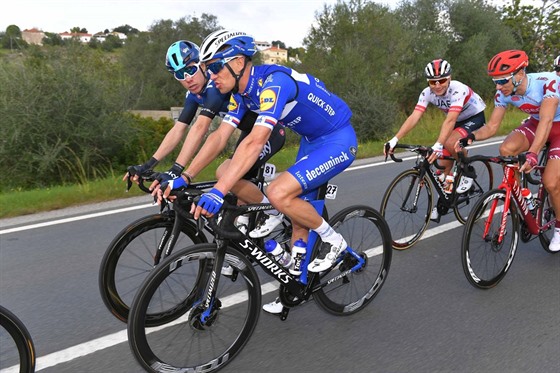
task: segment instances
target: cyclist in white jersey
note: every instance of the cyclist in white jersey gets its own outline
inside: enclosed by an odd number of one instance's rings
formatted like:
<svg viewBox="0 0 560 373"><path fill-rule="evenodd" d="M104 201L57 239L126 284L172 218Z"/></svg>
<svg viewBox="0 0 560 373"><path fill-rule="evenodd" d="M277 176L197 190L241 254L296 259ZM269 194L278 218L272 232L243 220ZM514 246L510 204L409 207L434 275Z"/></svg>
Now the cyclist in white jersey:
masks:
<svg viewBox="0 0 560 373"><path fill-rule="evenodd" d="M557 217L554 235L550 243L549 249L556 252L560 251L560 184L560 78L552 72L533 73L527 74L525 70L529 62L527 54L520 50L508 50L498 54L491 59L488 66L488 73L492 78L497 89L494 102L495 106L487 125L463 138L456 145L458 149L460 144L470 144L475 140L480 140L488 138L494 135L499 127L505 115L507 106L512 105L529 114L530 118L519 127L512 131L500 146L500 154L506 156L514 156L526 151L527 160L519 170L523 172L529 172L538 162L537 155L546 143L549 142L549 150L548 161L542 179Z"/></svg>
<svg viewBox="0 0 560 373"><path fill-rule="evenodd" d="M429 158L430 162L434 162L441 155L457 157L455 145L458 139L465 137L473 131L485 125L484 110L486 106L483 100L468 86L459 81L451 79L451 66L448 61L441 59L435 59L425 66L425 73L429 86L422 91L413 112L404 122L396 134L388 143L391 153L398 142L417 125L430 103L447 114L436 142L432 147L433 153ZM472 187L473 179L463 176L457 188L457 192L464 193ZM445 168L441 176L442 180L451 172L453 162L447 161L440 161ZM439 214L436 207L433 208L430 219L439 221Z"/></svg>

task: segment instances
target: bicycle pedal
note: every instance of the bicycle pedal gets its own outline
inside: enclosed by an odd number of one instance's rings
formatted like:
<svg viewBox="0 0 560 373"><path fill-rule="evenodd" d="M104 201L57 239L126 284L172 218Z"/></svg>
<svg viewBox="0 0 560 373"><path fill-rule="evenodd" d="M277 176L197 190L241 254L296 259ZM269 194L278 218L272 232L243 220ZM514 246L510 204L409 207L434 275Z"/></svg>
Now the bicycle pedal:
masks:
<svg viewBox="0 0 560 373"><path fill-rule="evenodd" d="M279 315L281 320L284 321L287 319L290 308L284 306L281 313Z"/></svg>

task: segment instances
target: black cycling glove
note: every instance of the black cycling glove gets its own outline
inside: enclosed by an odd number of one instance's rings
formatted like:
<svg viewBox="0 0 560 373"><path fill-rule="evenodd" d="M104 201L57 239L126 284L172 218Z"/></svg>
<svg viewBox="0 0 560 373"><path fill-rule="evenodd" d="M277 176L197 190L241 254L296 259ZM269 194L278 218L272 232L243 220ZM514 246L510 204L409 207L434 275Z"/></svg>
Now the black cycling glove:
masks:
<svg viewBox="0 0 560 373"><path fill-rule="evenodd" d="M180 165L179 163L175 162L171 168L167 171L165 173L161 173L157 179L160 184L164 183L176 178L180 177L184 169L184 166Z"/></svg>
<svg viewBox="0 0 560 373"><path fill-rule="evenodd" d="M141 175L148 170L152 170L158 163L159 161L153 157L152 157L145 163L140 165L130 166L127 169L129 176L140 175Z"/></svg>

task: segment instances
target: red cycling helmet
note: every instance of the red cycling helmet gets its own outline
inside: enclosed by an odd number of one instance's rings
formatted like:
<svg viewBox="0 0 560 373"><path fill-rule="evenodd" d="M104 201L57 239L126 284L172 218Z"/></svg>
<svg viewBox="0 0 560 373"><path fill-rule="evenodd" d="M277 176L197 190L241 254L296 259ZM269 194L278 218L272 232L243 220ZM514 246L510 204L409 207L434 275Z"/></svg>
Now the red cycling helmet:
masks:
<svg viewBox="0 0 560 373"><path fill-rule="evenodd" d="M488 75L492 76L496 76L518 72L517 71L528 66L529 62L527 54L521 50L508 50L499 53L492 58L489 63L487 69Z"/></svg>

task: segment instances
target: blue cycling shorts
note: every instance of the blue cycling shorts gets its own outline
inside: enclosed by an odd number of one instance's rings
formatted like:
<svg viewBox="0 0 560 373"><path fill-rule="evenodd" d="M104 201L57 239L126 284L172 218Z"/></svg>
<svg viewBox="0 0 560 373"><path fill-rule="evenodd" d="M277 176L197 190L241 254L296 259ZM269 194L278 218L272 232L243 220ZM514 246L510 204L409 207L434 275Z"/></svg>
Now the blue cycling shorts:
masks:
<svg viewBox="0 0 560 373"><path fill-rule="evenodd" d="M323 136L316 138L310 142L303 137L301 138L299 151L296 159L296 163L287 170L300 184L302 188L301 197L318 188L340 173L349 166L354 161L357 151L357 138L353 128L349 123L349 125Z"/></svg>

